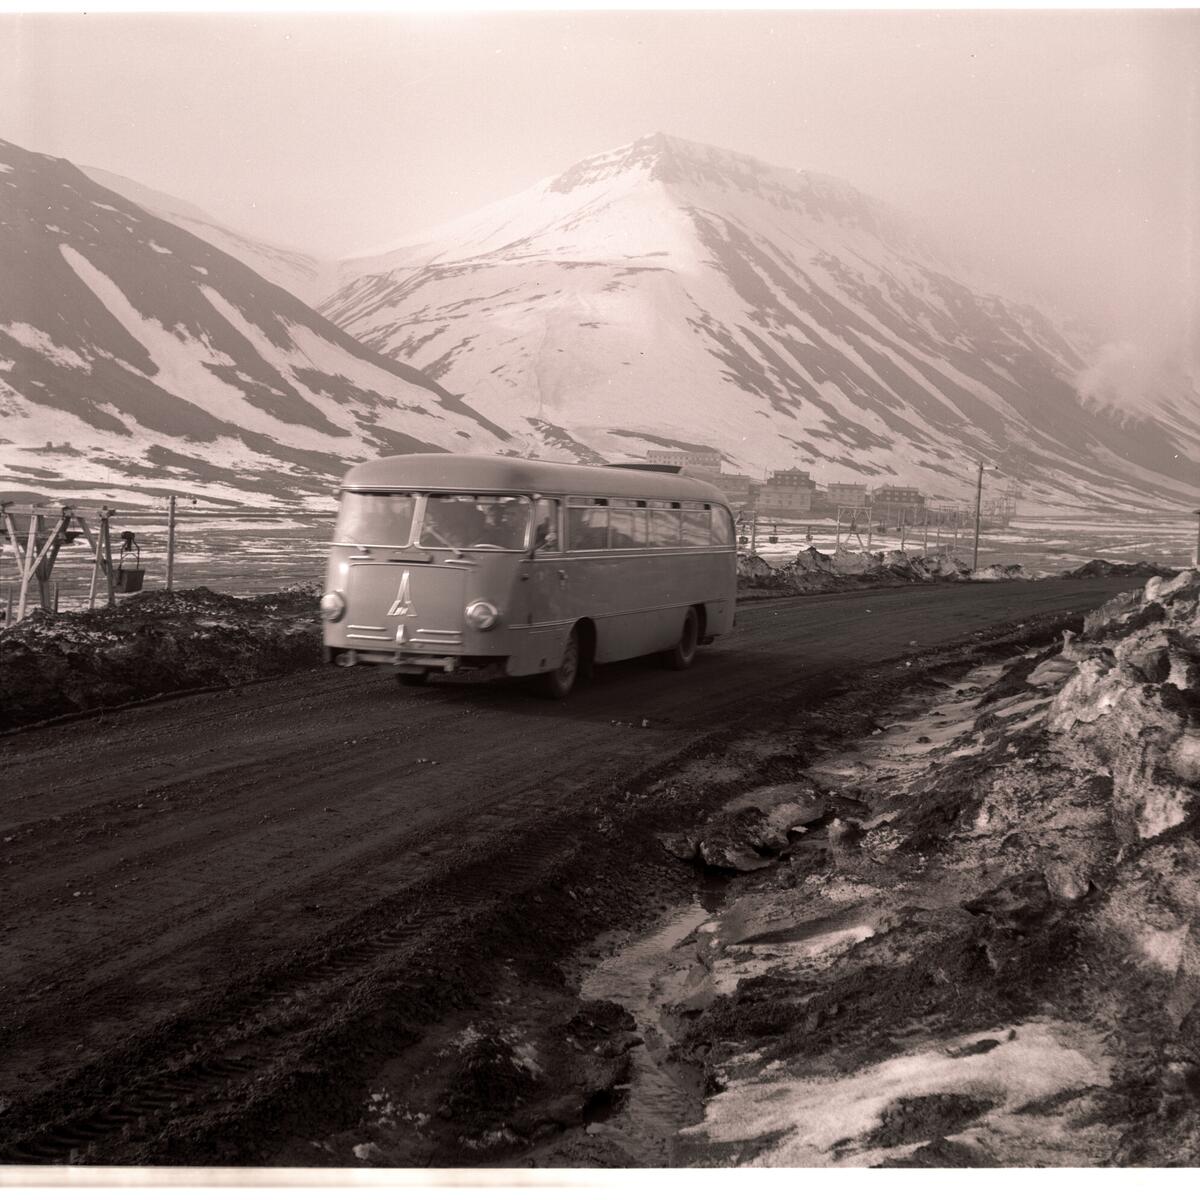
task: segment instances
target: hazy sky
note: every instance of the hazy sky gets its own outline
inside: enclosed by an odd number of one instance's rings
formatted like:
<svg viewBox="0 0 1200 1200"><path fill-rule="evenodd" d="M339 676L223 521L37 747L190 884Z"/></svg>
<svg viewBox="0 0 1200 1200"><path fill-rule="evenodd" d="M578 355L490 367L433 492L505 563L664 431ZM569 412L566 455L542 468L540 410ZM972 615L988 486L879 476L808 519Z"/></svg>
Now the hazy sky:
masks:
<svg viewBox="0 0 1200 1200"><path fill-rule="evenodd" d="M318 253L341 255L393 245L406 233L512 193L585 157L657 130L746 152L774 163L829 172L972 241L980 256L1144 337L1178 332L1197 312L1197 223L1200 219L1200 13L1184 12L740 12L544 14L0 15L0 135L31 148L116 172L193 202L233 226Z"/></svg>

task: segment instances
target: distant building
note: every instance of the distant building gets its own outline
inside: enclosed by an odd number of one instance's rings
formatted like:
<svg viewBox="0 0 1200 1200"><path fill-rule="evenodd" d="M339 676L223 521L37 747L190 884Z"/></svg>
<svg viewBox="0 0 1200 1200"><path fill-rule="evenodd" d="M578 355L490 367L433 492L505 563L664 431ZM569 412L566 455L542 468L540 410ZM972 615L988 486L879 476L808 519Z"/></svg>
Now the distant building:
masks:
<svg viewBox="0 0 1200 1200"><path fill-rule="evenodd" d="M811 512L815 485L808 472L797 468L774 471L760 489L757 502L757 510L761 515L774 516L786 516Z"/></svg>
<svg viewBox="0 0 1200 1200"><path fill-rule="evenodd" d="M871 496L872 506L881 505L897 507L922 507L925 503L925 497L917 488L894 485L882 485L874 490Z"/></svg>
<svg viewBox="0 0 1200 1200"><path fill-rule="evenodd" d="M688 473L695 474L704 472L711 473L721 472L722 456L718 450L658 450L647 452L646 461L651 464L673 466L690 469Z"/></svg>
<svg viewBox="0 0 1200 1200"><path fill-rule="evenodd" d="M867 485L860 483L829 483L826 489L829 505L836 507L840 506L851 507L865 507L867 503Z"/></svg>

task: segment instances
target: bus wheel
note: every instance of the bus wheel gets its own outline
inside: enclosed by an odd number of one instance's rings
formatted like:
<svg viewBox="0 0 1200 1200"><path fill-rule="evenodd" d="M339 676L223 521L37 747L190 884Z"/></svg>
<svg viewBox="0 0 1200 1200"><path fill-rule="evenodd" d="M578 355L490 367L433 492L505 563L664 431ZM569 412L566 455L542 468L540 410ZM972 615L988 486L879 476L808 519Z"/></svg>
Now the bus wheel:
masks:
<svg viewBox="0 0 1200 1200"><path fill-rule="evenodd" d="M425 670L417 673L398 673L396 677L400 685L410 687L423 686L429 683L429 671Z"/></svg>
<svg viewBox="0 0 1200 1200"><path fill-rule="evenodd" d="M690 608L685 615L683 627L679 641L674 647L665 653L665 663L672 669L681 671L689 668L695 660L699 639L699 621L695 608Z"/></svg>
<svg viewBox="0 0 1200 1200"><path fill-rule="evenodd" d="M540 691L551 698L565 699L573 689L578 677L580 668L580 639L578 629L572 629L563 653L562 661L557 669L546 672L537 677Z"/></svg>

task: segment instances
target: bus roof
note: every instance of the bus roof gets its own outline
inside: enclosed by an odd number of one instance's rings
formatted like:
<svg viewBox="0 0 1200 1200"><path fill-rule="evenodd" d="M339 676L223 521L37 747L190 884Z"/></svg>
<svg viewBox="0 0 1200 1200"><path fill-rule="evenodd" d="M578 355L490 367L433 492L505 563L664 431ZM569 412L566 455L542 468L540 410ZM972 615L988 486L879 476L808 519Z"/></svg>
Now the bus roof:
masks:
<svg viewBox="0 0 1200 1200"><path fill-rule="evenodd" d="M476 492L570 494L655 499L676 499L727 502L723 493L715 485L685 475L611 467L602 467L557 463L503 456L425 453L390 456L358 464L345 475L342 486L351 490L368 489L446 489Z"/></svg>

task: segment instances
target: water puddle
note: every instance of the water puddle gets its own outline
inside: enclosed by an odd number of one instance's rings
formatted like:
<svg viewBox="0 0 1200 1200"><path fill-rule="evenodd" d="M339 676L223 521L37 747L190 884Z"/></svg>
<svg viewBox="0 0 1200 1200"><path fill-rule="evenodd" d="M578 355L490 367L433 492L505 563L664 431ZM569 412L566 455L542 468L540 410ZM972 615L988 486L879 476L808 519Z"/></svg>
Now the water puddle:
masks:
<svg viewBox="0 0 1200 1200"><path fill-rule="evenodd" d="M700 1072L691 1065L672 1061L672 1008L685 1005L704 970L697 957L694 932L710 918L709 910L697 902L668 911L650 932L587 968L579 992L587 1000L607 999L621 1005L634 1016L643 1043L631 1051L632 1071L623 1102L607 1120L595 1122L586 1129L591 1136L606 1139L641 1167L672 1166L675 1133L703 1116Z"/></svg>

